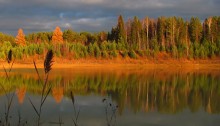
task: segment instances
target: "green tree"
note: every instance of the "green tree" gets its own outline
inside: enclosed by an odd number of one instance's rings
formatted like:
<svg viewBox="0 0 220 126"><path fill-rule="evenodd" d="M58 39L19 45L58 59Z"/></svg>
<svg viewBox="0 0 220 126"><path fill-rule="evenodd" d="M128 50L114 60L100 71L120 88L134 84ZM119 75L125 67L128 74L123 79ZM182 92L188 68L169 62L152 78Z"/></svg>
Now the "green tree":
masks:
<svg viewBox="0 0 220 126"><path fill-rule="evenodd" d="M166 27L165 22L166 24L165 19L166 21L165 17L160 17L159 19L158 17L157 26L157 39L161 47L161 50L164 51L165 51L165 32L166 28L165 30Z"/></svg>
<svg viewBox="0 0 220 126"><path fill-rule="evenodd" d="M131 34L132 48L135 49L140 49L141 47L141 36L140 32L142 28L141 27L141 23L137 17L135 16L131 25Z"/></svg>
<svg viewBox="0 0 220 126"><path fill-rule="evenodd" d="M118 29L118 36L117 40L118 42L121 38L121 42L122 41L126 43L127 41L126 37L126 33L125 29L124 22L122 15L121 14L118 18L117 31Z"/></svg>
<svg viewBox="0 0 220 126"><path fill-rule="evenodd" d="M192 17L189 24L189 28L190 40L193 42L199 43L201 39L202 35L202 26L200 21L199 18Z"/></svg>

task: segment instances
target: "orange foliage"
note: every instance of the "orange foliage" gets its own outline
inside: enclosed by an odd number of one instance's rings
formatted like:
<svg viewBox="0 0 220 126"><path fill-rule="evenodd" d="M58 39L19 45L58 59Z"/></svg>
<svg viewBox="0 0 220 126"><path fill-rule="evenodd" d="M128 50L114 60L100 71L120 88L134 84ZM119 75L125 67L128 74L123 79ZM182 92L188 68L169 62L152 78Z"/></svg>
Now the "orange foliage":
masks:
<svg viewBox="0 0 220 126"><path fill-rule="evenodd" d="M63 43L63 34L60 28L60 27L57 26L54 31L53 33L52 40L53 44L59 43Z"/></svg>
<svg viewBox="0 0 220 126"><path fill-rule="evenodd" d="M16 94L18 98L19 103L22 104L24 100L26 92L26 86L24 86L20 87L20 88L16 90Z"/></svg>
<svg viewBox="0 0 220 126"><path fill-rule="evenodd" d="M54 98L57 103L60 103L63 97L63 87L56 87L52 88L52 94Z"/></svg>
<svg viewBox="0 0 220 126"><path fill-rule="evenodd" d="M15 43L18 45L25 46L26 45L25 36L22 29L20 28L18 31L18 33L15 39Z"/></svg>

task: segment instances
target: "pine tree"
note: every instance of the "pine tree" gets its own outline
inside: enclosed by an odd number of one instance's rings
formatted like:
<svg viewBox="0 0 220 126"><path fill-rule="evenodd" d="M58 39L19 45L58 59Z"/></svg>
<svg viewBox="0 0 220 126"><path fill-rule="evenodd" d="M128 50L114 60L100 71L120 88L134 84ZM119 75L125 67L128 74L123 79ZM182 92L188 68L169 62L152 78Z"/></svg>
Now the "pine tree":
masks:
<svg viewBox="0 0 220 126"><path fill-rule="evenodd" d="M26 45L25 36L22 29L20 28L18 31L18 33L15 39L15 43L20 46L25 46Z"/></svg>
<svg viewBox="0 0 220 126"><path fill-rule="evenodd" d="M211 42L214 43L218 41L218 37L219 29L218 31L219 28L217 27L220 27L220 24L218 24L218 17L214 17L213 16L212 21L210 25L211 38Z"/></svg>
<svg viewBox="0 0 220 126"><path fill-rule="evenodd" d="M211 31L212 17L205 19L204 23L203 24L203 39L206 40L210 41L211 43L212 40Z"/></svg>
<svg viewBox="0 0 220 126"><path fill-rule="evenodd" d="M63 34L60 28L60 27L57 26L54 31L53 33L52 40L53 44L62 43L63 43Z"/></svg>
<svg viewBox="0 0 220 126"><path fill-rule="evenodd" d="M199 18L192 17L190 21L189 27L190 39L192 42L196 42L199 43L202 36L201 37L202 33L202 26L200 21Z"/></svg>
<svg viewBox="0 0 220 126"><path fill-rule="evenodd" d="M119 33L118 37L119 37L117 41L121 38L122 38L123 43L124 42L128 41L126 39L126 33L125 29L124 22L122 15L121 14L118 18L118 24L117 25L118 35Z"/></svg>

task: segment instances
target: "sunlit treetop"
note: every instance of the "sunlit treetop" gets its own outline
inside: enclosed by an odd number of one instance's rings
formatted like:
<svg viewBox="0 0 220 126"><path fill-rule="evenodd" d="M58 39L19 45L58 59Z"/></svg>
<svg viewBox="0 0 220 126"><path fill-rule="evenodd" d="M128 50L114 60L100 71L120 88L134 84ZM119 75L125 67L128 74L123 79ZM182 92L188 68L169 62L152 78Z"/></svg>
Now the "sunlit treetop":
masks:
<svg viewBox="0 0 220 126"><path fill-rule="evenodd" d="M63 43L63 34L60 28L60 27L57 26L53 32L52 40L53 44L62 43Z"/></svg>
<svg viewBox="0 0 220 126"><path fill-rule="evenodd" d="M25 46L26 44L25 36L22 29L20 28L18 31L18 33L15 39L15 43L20 46Z"/></svg>

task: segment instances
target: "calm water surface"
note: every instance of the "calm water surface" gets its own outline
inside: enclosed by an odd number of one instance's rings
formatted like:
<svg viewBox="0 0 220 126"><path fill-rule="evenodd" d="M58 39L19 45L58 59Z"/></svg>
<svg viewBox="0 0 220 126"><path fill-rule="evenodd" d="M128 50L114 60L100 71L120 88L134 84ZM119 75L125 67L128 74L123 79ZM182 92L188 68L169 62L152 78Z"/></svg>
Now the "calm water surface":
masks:
<svg viewBox="0 0 220 126"><path fill-rule="evenodd" d="M204 126L220 126L220 71L207 69L176 69L159 69L133 68L97 68L85 67L83 68L61 69L54 69L50 72L48 84L53 87L43 106L41 122L46 126L55 125L61 118L64 125L74 125L72 119L74 116L74 110L70 95L71 90L74 93L75 103L76 110L80 110L78 122L80 126L107 126L108 123L118 126ZM3 86L0 89L0 120L4 121L5 106L7 102L6 97L6 91L8 96L15 94L10 111L10 121L12 125L17 125L20 116L22 124L27 122L27 125L36 125L37 115L28 99L30 99L37 108L40 103L40 97L42 89L42 85L39 81L34 69L13 69L8 80L7 80L3 70L0 71L0 84ZM111 116L116 109L116 116L113 116L113 121L109 122L105 116ZM43 69L38 72L40 72L43 79ZM108 112L106 115L106 107L109 107ZM106 99L104 103L102 99Z"/></svg>

